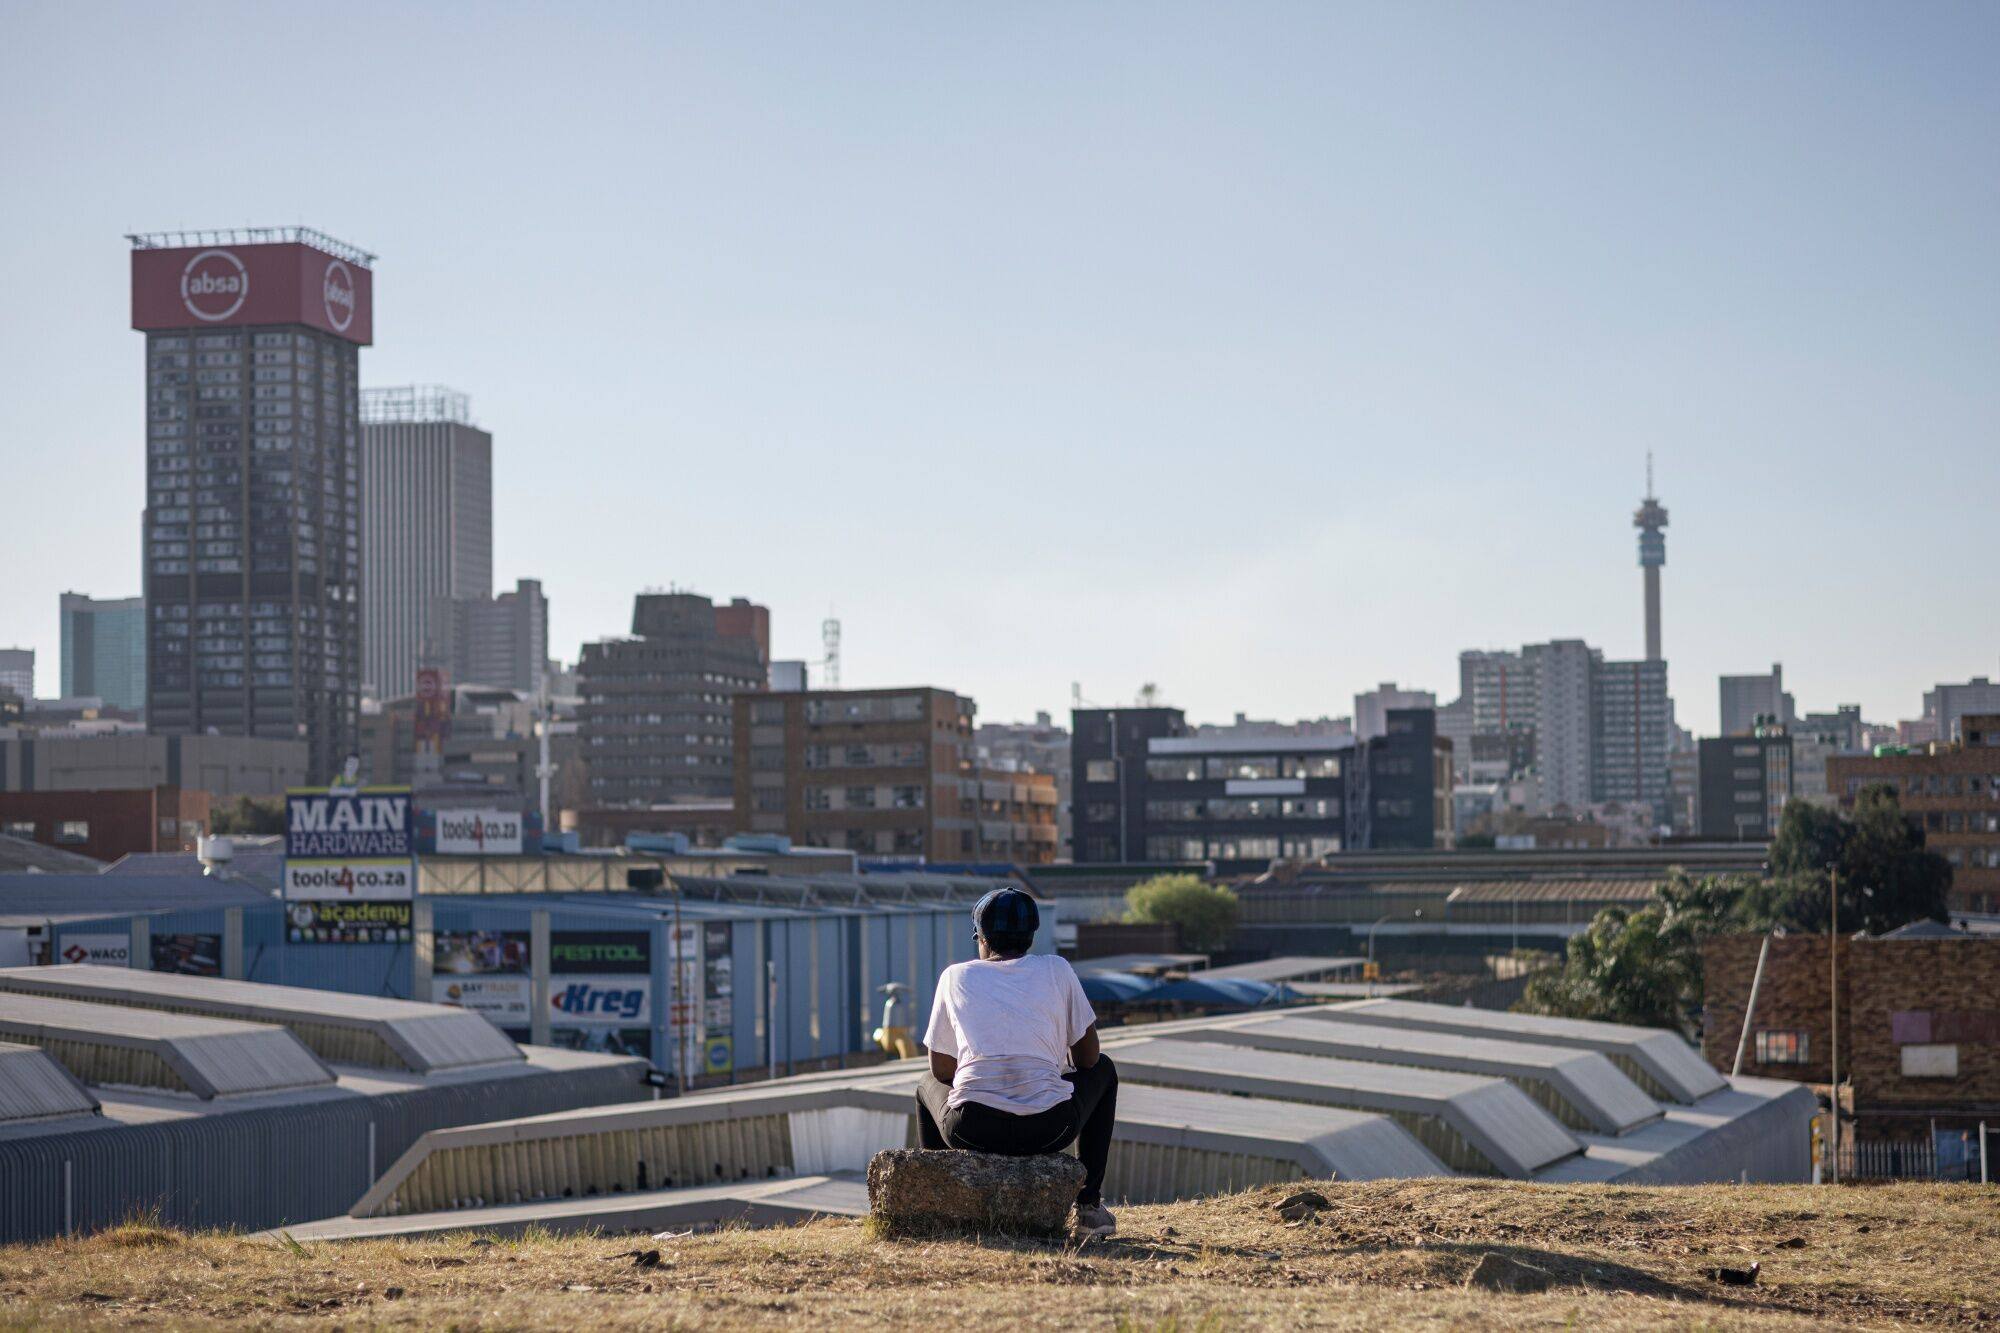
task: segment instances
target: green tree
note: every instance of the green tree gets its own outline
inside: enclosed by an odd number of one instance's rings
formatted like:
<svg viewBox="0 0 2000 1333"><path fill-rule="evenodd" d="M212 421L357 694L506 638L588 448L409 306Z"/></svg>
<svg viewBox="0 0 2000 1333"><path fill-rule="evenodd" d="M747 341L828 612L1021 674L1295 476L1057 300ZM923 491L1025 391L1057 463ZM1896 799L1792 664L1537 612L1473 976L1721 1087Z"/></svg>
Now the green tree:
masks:
<svg viewBox="0 0 2000 1333"><path fill-rule="evenodd" d="M282 798L255 798L240 794L232 802L211 807L210 831L216 834L275 835L284 833L284 807Z"/></svg>
<svg viewBox="0 0 2000 1333"><path fill-rule="evenodd" d="M1795 801L1786 806L1771 850L1771 878L1764 890L1770 924L1813 933L1825 933L1831 924L1830 895L1832 873L1839 871L1839 917L1842 930L1879 934L1916 920L1946 920L1950 868L1943 858L1926 849L1923 829L1903 814L1894 788L1875 783L1859 792L1851 819L1835 811Z"/></svg>
<svg viewBox="0 0 2000 1333"><path fill-rule="evenodd" d="M1191 950L1210 953L1226 946L1239 916L1236 893L1224 886L1207 884L1191 872L1156 876L1131 887L1126 893L1126 921L1137 923L1170 923L1178 927L1182 945Z"/></svg>

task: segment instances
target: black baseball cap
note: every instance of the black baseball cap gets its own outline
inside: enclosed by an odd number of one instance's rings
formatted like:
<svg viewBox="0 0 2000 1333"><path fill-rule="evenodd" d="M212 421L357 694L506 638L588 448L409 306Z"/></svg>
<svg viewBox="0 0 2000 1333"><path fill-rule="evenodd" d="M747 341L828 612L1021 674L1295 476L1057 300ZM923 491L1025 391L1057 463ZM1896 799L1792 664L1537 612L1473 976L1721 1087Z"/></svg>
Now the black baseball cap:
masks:
<svg viewBox="0 0 2000 1333"><path fill-rule="evenodd" d="M971 913L975 930L982 938L1032 936L1039 928L1039 910L1033 897L1019 889L1003 888L990 892L980 899Z"/></svg>

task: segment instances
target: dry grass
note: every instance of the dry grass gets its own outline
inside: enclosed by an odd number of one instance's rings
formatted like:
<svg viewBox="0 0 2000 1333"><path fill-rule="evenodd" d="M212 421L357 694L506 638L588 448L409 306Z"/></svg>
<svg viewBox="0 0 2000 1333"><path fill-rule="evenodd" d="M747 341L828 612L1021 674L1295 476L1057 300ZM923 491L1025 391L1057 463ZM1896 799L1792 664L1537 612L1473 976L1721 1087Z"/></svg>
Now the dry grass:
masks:
<svg viewBox="0 0 2000 1333"><path fill-rule="evenodd" d="M636 1243L663 1252L658 1266L635 1266L633 1237L535 1235L483 1243L467 1234L421 1241L294 1245L230 1235L178 1235L138 1221L92 1238L0 1249L0 1328L299 1326L495 1329L1028 1326L1174 1331L1272 1327L1566 1327L1591 1329L1971 1325L2000 1321L2000 1212L1992 1191L1938 1186L1826 1189L1800 1187L1606 1188L1443 1180L1324 1187L1333 1205L1319 1224L1288 1228L1274 1214L1275 1188L1209 1201L1122 1210L1120 1238L1079 1248L1025 1241L886 1241L853 1220ZM1463 1278L1488 1251L1519 1258L1553 1274L1554 1290L1532 1296L1467 1291ZM1757 1287L1721 1286L1705 1270L1763 1262Z"/></svg>

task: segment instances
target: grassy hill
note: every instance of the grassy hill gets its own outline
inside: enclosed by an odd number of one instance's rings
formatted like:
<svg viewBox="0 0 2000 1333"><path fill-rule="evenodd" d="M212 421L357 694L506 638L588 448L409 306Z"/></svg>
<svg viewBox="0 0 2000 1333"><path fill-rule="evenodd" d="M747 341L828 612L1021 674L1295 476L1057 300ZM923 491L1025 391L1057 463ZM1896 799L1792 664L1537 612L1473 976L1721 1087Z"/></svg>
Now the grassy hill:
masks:
<svg viewBox="0 0 2000 1333"><path fill-rule="evenodd" d="M1562 1326L1602 1331L1646 1327L2000 1326L2000 1192L1970 1187L1561 1187L1450 1179L1322 1187L1332 1206L1311 1222L1289 1227L1275 1212L1279 1188L1190 1203L1121 1209L1121 1236L1082 1248L1017 1241L883 1242L856 1220L666 1239L536 1235L498 1242L466 1234L419 1242L289 1245L246 1236L180 1234L137 1223L85 1239L0 1249L0 1328L288 1326L441 1328L1044 1327L1163 1329ZM1470 1270L1492 1252L1544 1269L1554 1284L1539 1294L1508 1294L1465 1286ZM1762 1262L1756 1286L1724 1285L1708 1273ZM635 1262L633 1250L659 1250L658 1263Z"/></svg>

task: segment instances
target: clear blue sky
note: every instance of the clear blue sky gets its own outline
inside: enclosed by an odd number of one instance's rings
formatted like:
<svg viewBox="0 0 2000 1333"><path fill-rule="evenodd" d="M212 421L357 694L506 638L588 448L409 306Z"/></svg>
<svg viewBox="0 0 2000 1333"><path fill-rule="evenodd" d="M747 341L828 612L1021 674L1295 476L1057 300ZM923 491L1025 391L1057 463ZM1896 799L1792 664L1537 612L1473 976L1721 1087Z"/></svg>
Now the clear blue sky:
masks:
<svg viewBox="0 0 2000 1333"><path fill-rule="evenodd" d="M127 329L126 230L303 222L380 253L370 384L439 380L465 390L496 441L496 577L546 580L557 655L627 626L634 590L669 583L770 604L778 656L813 656L829 609L845 621L848 685L929 682L973 693L989 720L1066 708L1072 679L1094 700L1124 701L1146 680L1199 718L1336 714L1378 680L1455 693L1457 650L1572 636L1636 657L1642 632L1632 515L1652 448L1671 525L1664 636L1683 723L1714 727L1716 675L1784 664L1802 706L1860 701L1871 717L1913 716L1929 684L2000 672L2000 248L2000 7L1982 4L1395 4L1278 5L37 5L0 6L0 476L0 641L39 648L42 693L56 689L58 592L135 593L143 487L141 337Z"/></svg>

